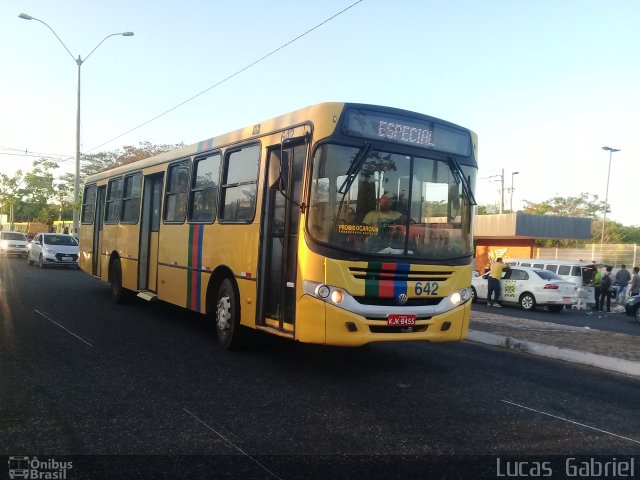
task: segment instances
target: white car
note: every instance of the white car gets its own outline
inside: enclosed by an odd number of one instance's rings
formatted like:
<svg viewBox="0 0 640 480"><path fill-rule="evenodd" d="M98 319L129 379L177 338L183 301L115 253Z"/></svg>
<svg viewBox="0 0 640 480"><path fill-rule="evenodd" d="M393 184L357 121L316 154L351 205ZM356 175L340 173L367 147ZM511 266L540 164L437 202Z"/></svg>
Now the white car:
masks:
<svg viewBox="0 0 640 480"><path fill-rule="evenodd" d="M27 257L28 263L31 266L36 261L41 268L48 266L64 266L78 269L79 245L73 236L64 234L46 233L42 233L37 235L31 242Z"/></svg>
<svg viewBox="0 0 640 480"><path fill-rule="evenodd" d="M4 255L19 255L26 258L28 246L28 240L25 234L20 232L6 231L0 231L0 253Z"/></svg>
<svg viewBox="0 0 640 480"><path fill-rule="evenodd" d="M575 284L565 280L552 272L536 268L517 266L504 271L501 281L501 289L500 302L506 302L518 304L525 310L534 310L538 305L547 307L551 312L559 312L566 306L570 306L576 303L578 294ZM472 278L472 301L475 302L479 300L486 301L488 288L488 273L482 276Z"/></svg>

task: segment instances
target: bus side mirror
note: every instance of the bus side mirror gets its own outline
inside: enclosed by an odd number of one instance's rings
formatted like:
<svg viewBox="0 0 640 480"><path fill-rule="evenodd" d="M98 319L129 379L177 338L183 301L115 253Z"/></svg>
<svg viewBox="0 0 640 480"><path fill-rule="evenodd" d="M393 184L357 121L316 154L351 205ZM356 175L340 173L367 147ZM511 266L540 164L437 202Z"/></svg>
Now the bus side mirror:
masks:
<svg viewBox="0 0 640 480"><path fill-rule="evenodd" d="M279 156L272 154L269 163L268 177L268 181L269 189L274 190L280 190L281 185L281 161Z"/></svg>

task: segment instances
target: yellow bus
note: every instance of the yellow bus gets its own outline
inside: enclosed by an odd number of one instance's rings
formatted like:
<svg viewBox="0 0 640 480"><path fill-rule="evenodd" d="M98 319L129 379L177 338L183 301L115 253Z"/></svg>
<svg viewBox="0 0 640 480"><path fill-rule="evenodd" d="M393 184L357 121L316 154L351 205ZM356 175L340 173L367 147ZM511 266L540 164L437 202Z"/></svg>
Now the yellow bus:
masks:
<svg viewBox="0 0 640 480"><path fill-rule="evenodd" d="M477 166L477 136L465 128L426 115L388 107L348 103L321 103L188 146L88 177L84 187L80 235L80 268L110 284L110 295L116 303L135 293L146 300L157 299L207 315L215 322L219 343L224 348L236 347L250 328L303 342L331 345L357 346L376 341L423 340L437 342L464 340L469 324L474 194Z"/></svg>

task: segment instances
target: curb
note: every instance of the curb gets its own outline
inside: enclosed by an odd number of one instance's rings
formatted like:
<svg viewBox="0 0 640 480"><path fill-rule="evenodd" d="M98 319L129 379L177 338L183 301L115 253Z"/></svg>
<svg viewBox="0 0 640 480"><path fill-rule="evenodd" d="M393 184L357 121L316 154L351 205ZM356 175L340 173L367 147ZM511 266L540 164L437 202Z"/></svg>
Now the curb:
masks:
<svg viewBox="0 0 640 480"><path fill-rule="evenodd" d="M506 337L485 332L473 330L469 330L467 340L472 342L477 343L501 347L514 350L521 352L557 359L579 364L591 366L633 376L640 377L640 362L636 362L602 355L563 348L533 342L518 340L510 337Z"/></svg>

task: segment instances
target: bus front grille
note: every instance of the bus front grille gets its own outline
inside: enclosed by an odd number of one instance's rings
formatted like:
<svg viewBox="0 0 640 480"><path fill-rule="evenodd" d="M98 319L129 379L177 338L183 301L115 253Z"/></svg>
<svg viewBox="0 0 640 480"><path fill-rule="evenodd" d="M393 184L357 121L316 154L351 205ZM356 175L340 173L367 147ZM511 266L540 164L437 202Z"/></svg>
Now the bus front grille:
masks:
<svg viewBox="0 0 640 480"><path fill-rule="evenodd" d="M380 268L372 267L365 268L361 267L349 267L349 271L354 278L358 280L373 281L392 281L433 282L431 281L442 282L447 281L453 273L451 270L423 271L398 270L394 268L382 268L380 265Z"/></svg>

